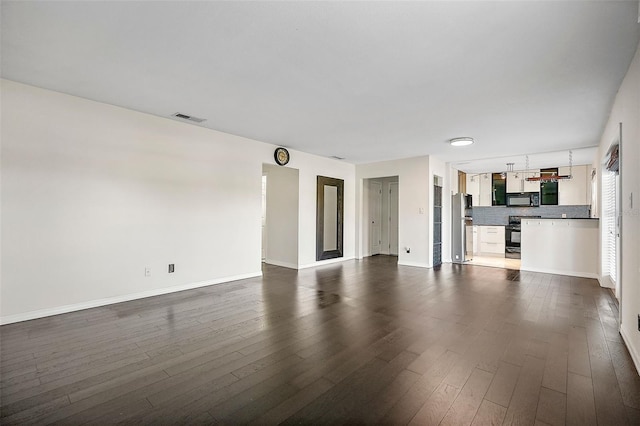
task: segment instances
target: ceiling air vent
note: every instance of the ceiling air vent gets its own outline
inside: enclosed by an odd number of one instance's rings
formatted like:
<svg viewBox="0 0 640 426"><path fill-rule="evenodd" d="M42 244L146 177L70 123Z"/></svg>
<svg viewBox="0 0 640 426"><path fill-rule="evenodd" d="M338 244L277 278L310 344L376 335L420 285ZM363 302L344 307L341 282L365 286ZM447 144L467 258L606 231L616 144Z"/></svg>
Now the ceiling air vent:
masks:
<svg viewBox="0 0 640 426"><path fill-rule="evenodd" d="M174 117L198 123L201 123L207 120L205 119L204 119L180 113L176 113L172 114L172 117Z"/></svg>

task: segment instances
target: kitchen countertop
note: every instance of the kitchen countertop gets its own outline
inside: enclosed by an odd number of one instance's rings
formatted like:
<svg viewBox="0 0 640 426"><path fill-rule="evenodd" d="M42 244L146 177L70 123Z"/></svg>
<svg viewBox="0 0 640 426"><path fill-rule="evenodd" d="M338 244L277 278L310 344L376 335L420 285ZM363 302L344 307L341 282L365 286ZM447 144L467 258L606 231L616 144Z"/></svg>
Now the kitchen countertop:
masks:
<svg viewBox="0 0 640 426"><path fill-rule="evenodd" d="M522 223L526 220L577 220L598 221L600 218L572 218L550 217L534 217L528 218L522 217ZM498 224L494 223L480 223L474 222L472 226L509 226L509 224L502 223Z"/></svg>
<svg viewBox="0 0 640 426"><path fill-rule="evenodd" d="M539 218L532 218L530 219L539 220L599 220L599 218L571 218L553 217L543 217ZM526 219L529 220L529 218L523 218L524 221Z"/></svg>

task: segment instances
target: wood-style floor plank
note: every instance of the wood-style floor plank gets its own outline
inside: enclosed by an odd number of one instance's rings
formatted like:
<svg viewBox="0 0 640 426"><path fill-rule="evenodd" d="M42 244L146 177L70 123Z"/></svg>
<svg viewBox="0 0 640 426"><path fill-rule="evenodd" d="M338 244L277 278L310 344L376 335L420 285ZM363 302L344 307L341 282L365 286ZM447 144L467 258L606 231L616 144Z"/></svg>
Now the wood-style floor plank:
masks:
<svg viewBox="0 0 640 426"><path fill-rule="evenodd" d="M500 405L494 403L487 400L483 400L472 423L472 426L497 426L502 425L504 417L506 414L507 409Z"/></svg>
<svg viewBox="0 0 640 426"><path fill-rule="evenodd" d="M398 266L395 256L374 257L297 271L264 264L263 276L25 322L0 327L0 424L256 424L421 424L464 425L535 424L539 425L640 424L640 378L617 330L617 306L609 291L599 287L596 280L467 265L443 265L436 270Z"/></svg>
<svg viewBox="0 0 640 426"><path fill-rule="evenodd" d="M450 408L440 424L444 426L449 425L453 426L458 425L467 425L471 424L483 400L483 398L493 378L493 374L479 369L475 369Z"/></svg>
<svg viewBox="0 0 640 426"><path fill-rule="evenodd" d="M567 409L566 424L578 426L587 425L598 425L596 413L592 382L591 378L572 373L569 373L568 377L567 392Z"/></svg>
<svg viewBox="0 0 640 426"><path fill-rule="evenodd" d="M559 333L553 333L551 339L548 356L546 360L542 385L547 388L566 394L567 384L568 348L568 341L567 336Z"/></svg>
<svg viewBox="0 0 640 426"><path fill-rule="evenodd" d="M544 370L544 360L527 355L524 362L505 417L504 424L509 425L531 424L535 422L538 402Z"/></svg>
<svg viewBox="0 0 640 426"><path fill-rule="evenodd" d="M540 396L537 409L536 419L549 425L556 426L564 425L566 421L566 394L542 387L540 392Z"/></svg>
<svg viewBox="0 0 640 426"><path fill-rule="evenodd" d="M503 406L504 407L508 407L519 376L520 376L521 367L511 364L505 362L501 362L485 397L489 401Z"/></svg>

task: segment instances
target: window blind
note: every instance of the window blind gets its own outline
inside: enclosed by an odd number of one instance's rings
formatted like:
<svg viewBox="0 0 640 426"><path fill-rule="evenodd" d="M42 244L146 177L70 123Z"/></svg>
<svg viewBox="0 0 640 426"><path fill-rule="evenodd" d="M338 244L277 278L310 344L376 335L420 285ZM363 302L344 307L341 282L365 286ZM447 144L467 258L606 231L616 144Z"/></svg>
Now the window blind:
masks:
<svg viewBox="0 0 640 426"><path fill-rule="evenodd" d="M616 174L605 170L603 173L602 201L603 215L603 225L605 232L605 240L603 246L606 253L603 253L603 275L608 275L614 284L616 280L616 218Z"/></svg>

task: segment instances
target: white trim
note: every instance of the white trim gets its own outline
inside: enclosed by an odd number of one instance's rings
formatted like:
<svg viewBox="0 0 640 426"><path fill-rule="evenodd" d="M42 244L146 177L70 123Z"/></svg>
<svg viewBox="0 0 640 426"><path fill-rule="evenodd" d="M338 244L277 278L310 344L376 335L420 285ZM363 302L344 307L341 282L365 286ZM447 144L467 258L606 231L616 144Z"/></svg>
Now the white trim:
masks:
<svg viewBox="0 0 640 426"><path fill-rule="evenodd" d="M312 263L298 266L298 269L305 269L328 264L331 264L344 262L352 260L356 260L355 259L354 255L350 257L345 257L330 259L319 261Z"/></svg>
<svg viewBox="0 0 640 426"><path fill-rule="evenodd" d="M571 276L587 278L591 278L599 280L600 276L596 273L590 272L585 272L564 270L548 269L540 268L524 267L520 267L521 271L525 271L543 273L549 274Z"/></svg>
<svg viewBox="0 0 640 426"><path fill-rule="evenodd" d="M268 259L268 258L264 260L264 263L277 266L293 269L298 269L298 265L293 263L285 262L276 260Z"/></svg>
<svg viewBox="0 0 640 426"><path fill-rule="evenodd" d="M432 265L424 263L415 262L407 261L400 261L399 259L398 264L398 265L405 266L417 267L424 268L432 268Z"/></svg>
<svg viewBox="0 0 640 426"><path fill-rule="evenodd" d="M68 305L0 317L0 325L3 325L36 319L56 315L103 306L145 298L188 290L207 286L217 284L262 276L262 271L250 273L187 284L151 290L143 292L94 300Z"/></svg>
<svg viewBox="0 0 640 426"><path fill-rule="evenodd" d="M627 335L623 327L620 328L620 333L627 348L635 365L637 371L640 376L640 355L632 345L630 344L631 340Z"/></svg>
<svg viewBox="0 0 640 426"><path fill-rule="evenodd" d="M600 286L604 288L615 289L615 283L610 279L612 278L608 275L604 276L599 276L598 279Z"/></svg>

